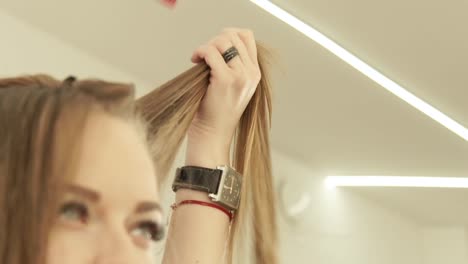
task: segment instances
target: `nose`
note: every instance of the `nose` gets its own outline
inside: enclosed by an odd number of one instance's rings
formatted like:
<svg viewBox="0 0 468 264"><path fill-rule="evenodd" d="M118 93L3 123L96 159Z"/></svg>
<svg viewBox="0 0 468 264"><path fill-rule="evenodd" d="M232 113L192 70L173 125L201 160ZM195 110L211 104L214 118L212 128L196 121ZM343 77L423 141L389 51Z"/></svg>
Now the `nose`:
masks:
<svg viewBox="0 0 468 264"><path fill-rule="evenodd" d="M98 247L95 264L119 264L142 263L138 256L138 250L132 240L128 232L125 228L121 227L113 226L106 226L108 227L102 228L97 243L96 243Z"/></svg>

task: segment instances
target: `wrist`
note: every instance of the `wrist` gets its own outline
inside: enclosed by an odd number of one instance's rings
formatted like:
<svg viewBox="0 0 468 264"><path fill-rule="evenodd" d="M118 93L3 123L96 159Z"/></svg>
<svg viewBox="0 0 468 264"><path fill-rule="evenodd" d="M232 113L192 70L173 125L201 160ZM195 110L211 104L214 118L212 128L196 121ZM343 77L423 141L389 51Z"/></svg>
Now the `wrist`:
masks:
<svg viewBox="0 0 468 264"><path fill-rule="evenodd" d="M215 168L220 165L230 165L230 155L231 139L229 139L218 137L191 137L189 136L187 141L186 156L186 165L197 166L209 168Z"/></svg>
<svg viewBox="0 0 468 264"><path fill-rule="evenodd" d="M209 198L207 193L205 192L198 191L189 189L178 189L176 193L176 202L180 202L180 201L193 199L198 200L209 202L213 201Z"/></svg>

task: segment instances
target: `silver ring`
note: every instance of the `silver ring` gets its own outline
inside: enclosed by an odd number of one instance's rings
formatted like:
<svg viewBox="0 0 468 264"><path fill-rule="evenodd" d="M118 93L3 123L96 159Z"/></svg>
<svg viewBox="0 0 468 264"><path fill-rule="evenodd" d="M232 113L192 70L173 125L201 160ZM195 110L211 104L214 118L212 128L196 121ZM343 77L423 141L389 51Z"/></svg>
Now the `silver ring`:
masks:
<svg viewBox="0 0 468 264"><path fill-rule="evenodd" d="M232 47L225 51L222 55L226 63L227 63L239 54L238 50L233 46L234 47Z"/></svg>

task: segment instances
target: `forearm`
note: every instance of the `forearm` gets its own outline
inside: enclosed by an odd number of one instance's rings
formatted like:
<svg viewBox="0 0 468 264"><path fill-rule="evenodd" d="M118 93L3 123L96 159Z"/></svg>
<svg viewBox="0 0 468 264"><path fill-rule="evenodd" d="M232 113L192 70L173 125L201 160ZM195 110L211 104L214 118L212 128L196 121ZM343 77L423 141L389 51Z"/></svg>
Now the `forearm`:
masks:
<svg viewBox="0 0 468 264"><path fill-rule="evenodd" d="M223 256L225 252L229 234L229 219L227 215L221 211L211 207L196 205L182 205L173 211L168 235L163 263L166 264L218 264L223 263ZM212 142L204 142L203 140L191 141L189 140L187 149L186 160L186 165L199 166L209 168L215 168L219 165L229 164L229 145L221 146ZM179 189L176 194L176 203L185 200L195 200L211 202L207 193L184 189Z"/></svg>
<svg viewBox="0 0 468 264"><path fill-rule="evenodd" d="M205 62L211 69L208 89L202 100L188 132L187 165L214 168L219 165L229 165L230 146L232 138L240 119L256 90L261 78L261 71L258 63L256 43L252 31L232 28L226 30L221 34L196 50L191 58L194 63ZM173 212L163 264L218 264L223 263L223 257L229 237L229 218L223 211L206 206L194 205L181 205ZM209 201L208 195L204 193L180 189L176 195L176 201L191 200ZM233 195L239 195L239 189ZM229 188L231 195L233 185ZM234 53L224 53L230 50Z"/></svg>

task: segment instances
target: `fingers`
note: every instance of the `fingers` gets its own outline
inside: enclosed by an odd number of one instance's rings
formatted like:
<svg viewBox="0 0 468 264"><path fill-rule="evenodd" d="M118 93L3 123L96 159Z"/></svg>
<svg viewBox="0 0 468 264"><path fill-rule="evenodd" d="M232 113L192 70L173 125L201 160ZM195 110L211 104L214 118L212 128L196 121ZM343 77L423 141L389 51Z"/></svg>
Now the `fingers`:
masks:
<svg viewBox="0 0 468 264"><path fill-rule="evenodd" d="M234 45L234 44L231 40L230 36L226 34L222 34L217 37L211 41L210 40L211 45L212 45L216 47L220 54L224 54L228 49L234 46L238 51L239 55L238 55L233 58L228 62L226 63L228 64L230 68L234 69L235 71L239 71L243 68L243 64L244 64L241 58L241 55L238 47Z"/></svg>
<svg viewBox="0 0 468 264"><path fill-rule="evenodd" d="M204 61L204 59L200 56L199 51L201 47L198 47L200 48L196 48L198 49L194 51L191 58L191 62L194 63L200 63Z"/></svg>
<svg viewBox="0 0 468 264"><path fill-rule="evenodd" d="M241 39L238 33L238 32L231 30L224 30L224 35L228 38L229 38L234 47L238 50L241 61L245 64L250 64L252 63L252 59L250 57L249 53L245 44Z"/></svg>
<svg viewBox="0 0 468 264"><path fill-rule="evenodd" d="M223 30L222 34L211 40L209 44L215 45L220 53L222 54L228 49L233 46L238 50L240 59L244 64L249 64L249 62L254 64L258 64L256 42L252 31L250 30L234 28L227 28ZM190 60L194 63L199 63L203 61L203 60L195 50Z"/></svg>
<svg viewBox="0 0 468 264"><path fill-rule="evenodd" d="M242 41L244 44L249 55L250 60L254 63L258 65L257 50L256 43L255 39L254 34L251 30L247 29L231 28L226 28L225 31L232 32L236 32L238 36Z"/></svg>
<svg viewBox="0 0 468 264"><path fill-rule="evenodd" d="M234 46L235 47L234 43L229 39L231 38L224 35L220 35L199 48L194 52L190 60L194 63L199 63L203 61L204 59L203 55L204 56L206 56L206 53L202 55L201 53L202 49L206 51L206 46L210 46L214 47L221 56L229 49ZM237 55L228 62L228 64L234 68L238 68L242 65L241 60L239 55ZM235 48L239 51L237 47Z"/></svg>
<svg viewBox="0 0 468 264"><path fill-rule="evenodd" d="M255 82L259 81L261 77L260 71L257 58L257 54L256 43L253 34L250 30L243 30L235 28L227 28L219 35L207 43L196 50L193 54L191 59L193 63L198 63L204 61L210 66L212 73L212 77L219 79L227 78L227 76L236 76L244 78L251 79ZM222 54L232 47L234 47L238 50L238 55L232 58L229 62L225 62Z"/></svg>
<svg viewBox="0 0 468 264"><path fill-rule="evenodd" d="M229 28L224 31L206 44L197 49L192 56L192 61L196 63L204 61L211 67L209 88L205 99L206 105L219 105L212 110L216 112L226 105L233 109L245 109L256 89L261 78L261 72L257 60L257 53L255 41L253 34L248 30ZM223 57L224 53L232 47L236 48L239 54L226 63Z"/></svg>
<svg viewBox="0 0 468 264"><path fill-rule="evenodd" d="M244 71L255 78L255 80L260 80L261 74L258 62L257 54L257 50L255 38L252 31L247 29L228 28L223 31L228 33L231 37L233 42L238 43L239 47L239 53L243 54L241 56L245 66Z"/></svg>
<svg viewBox="0 0 468 264"><path fill-rule="evenodd" d="M204 60L210 67L213 72L225 73L231 70L229 69L228 65L225 63L224 59L221 54L215 46L211 45L207 44L209 45L204 45L197 49L194 53L192 57L192 61L200 61L200 62Z"/></svg>

